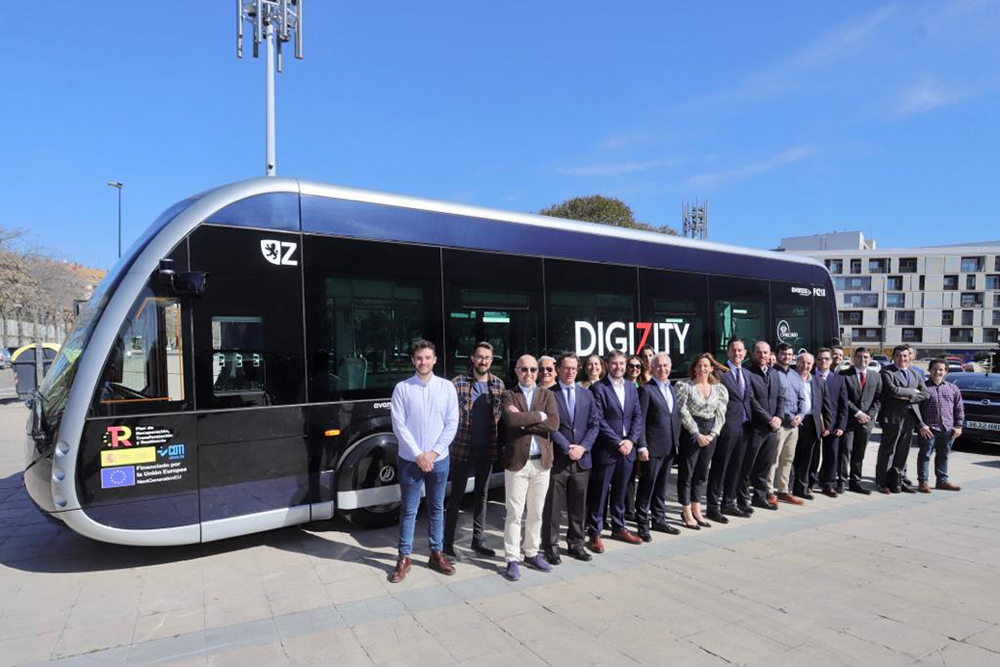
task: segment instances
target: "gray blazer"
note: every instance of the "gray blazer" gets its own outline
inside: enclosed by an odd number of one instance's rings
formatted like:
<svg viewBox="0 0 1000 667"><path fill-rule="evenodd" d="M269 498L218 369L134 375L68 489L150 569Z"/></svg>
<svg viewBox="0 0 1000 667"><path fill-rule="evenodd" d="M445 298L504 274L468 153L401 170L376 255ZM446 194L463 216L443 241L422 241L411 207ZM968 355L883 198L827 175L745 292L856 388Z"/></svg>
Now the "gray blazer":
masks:
<svg viewBox="0 0 1000 667"><path fill-rule="evenodd" d="M919 424L923 422L920 410L919 404L929 399L930 395L926 388L923 377L911 368L905 371L907 379L904 385L903 374L894 364L889 364L880 371L882 387L882 404L878 422L884 426L900 424L910 413L914 416Z"/></svg>

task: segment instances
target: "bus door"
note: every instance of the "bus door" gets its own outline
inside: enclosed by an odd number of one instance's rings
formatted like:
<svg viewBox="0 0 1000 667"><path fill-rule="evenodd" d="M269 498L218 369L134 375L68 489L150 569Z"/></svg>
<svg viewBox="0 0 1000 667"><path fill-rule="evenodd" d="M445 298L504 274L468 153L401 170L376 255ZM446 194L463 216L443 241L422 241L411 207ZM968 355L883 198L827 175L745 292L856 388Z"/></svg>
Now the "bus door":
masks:
<svg viewBox="0 0 1000 667"><path fill-rule="evenodd" d="M209 273L208 286L193 312L200 505L203 541L309 520L309 468L304 415L305 389L300 234L203 225L190 238L191 265Z"/></svg>
<svg viewBox="0 0 1000 667"><path fill-rule="evenodd" d="M771 299L773 311L771 333L775 344L786 343L791 345L795 354L805 351L813 351L821 345L827 344L825 333L819 336L814 328L813 309L813 292L811 284L791 283L771 281Z"/></svg>

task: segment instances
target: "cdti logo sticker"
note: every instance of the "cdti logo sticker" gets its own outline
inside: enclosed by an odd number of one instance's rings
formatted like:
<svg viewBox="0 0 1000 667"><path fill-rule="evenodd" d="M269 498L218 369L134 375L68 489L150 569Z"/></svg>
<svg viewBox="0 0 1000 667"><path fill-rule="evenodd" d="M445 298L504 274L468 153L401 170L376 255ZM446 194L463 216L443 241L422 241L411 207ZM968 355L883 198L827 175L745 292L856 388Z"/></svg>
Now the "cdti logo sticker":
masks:
<svg viewBox="0 0 1000 667"><path fill-rule="evenodd" d="M274 265L297 266L299 262L292 257L298 247L296 243L281 241L270 239L262 239L260 242L261 252L266 261Z"/></svg>
<svg viewBox="0 0 1000 667"><path fill-rule="evenodd" d="M123 447L128 447L132 446L131 438L133 433L132 429L127 426L107 426L106 432L102 438L104 445L112 448Z"/></svg>
<svg viewBox="0 0 1000 667"><path fill-rule="evenodd" d="M575 321L575 353L581 357L596 353L601 355L614 350L629 354L633 354L649 345L657 352L685 354L686 336L689 332L690 324L681 320L662 322L613 322L606 324L600 321L595 324L585 321Z"/></svg>

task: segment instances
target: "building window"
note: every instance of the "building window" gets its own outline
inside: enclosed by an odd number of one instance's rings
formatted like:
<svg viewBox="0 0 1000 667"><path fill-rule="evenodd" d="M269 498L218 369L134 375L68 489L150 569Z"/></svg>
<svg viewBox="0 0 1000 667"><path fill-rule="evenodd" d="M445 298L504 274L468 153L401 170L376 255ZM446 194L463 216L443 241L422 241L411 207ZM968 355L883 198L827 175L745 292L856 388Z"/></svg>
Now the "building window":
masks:
<svg viewBox="0 0 1000 667"><path fill-rule="evenodd" d="M874 274L889 273L889 260L886 258L874 258L869 260L869 273Z"/></svg>
<svg viewBox="0 0 1000 667"><path fill-rule="evenodd" d="M918 289L922 291L925 289L925 275L920 275L919 278L919 284Z"/></svg>
<svg viewBox="0 0 1000 667"><path fill-rule="evenodd" d="M983 299L983 293L979 292L963 292L961 295L961 307L965 308L982 307L984 302Z"/></svg>
<svg viewBox="0 0 1000 667"><path fill-rule="evenodd" d="M1000 332L1000 329L994 328L986 328L983 332L983 343L995 343L1000 342L1000 338L998 338L998 332Z"/></svg>
<svg viewBox="0 0 1000 667"><path fill-rule="evenodd" d="M903 289L902 282L902 276L889 276L887 279L887 285L886 289L892 291L900 291Z"/></svg>
<svg viewBox="0 0 1000 667"><path fill-rule="evenodd" d="M1000 290L1000 275L992 274L986 276L985 283L985 290Z"/></svg>
<svg viewBox="0 0 1000 667"><path fill-rule="evenodd" d="M949 326L954 324L954 310L943 310L942 315L941 324Z"/></svg>
<svg viewBox="0 0 1000 667"><path fill-rule="evenodd" d="M945 275L943 281L943 290L958 290L958 275Z"/></svg>
<svg viewBox="0 0 1000 667"><path fill-rule="evenodd" d="M850 259L850 274L861 274L861 259Z"/></svg>
<svg viewBox="0 0 1000 667"><path fill-rule="evenodd" d="M976 290L976 275L968 275L966 278L966 289L971 290Z"/></svg>
<svg viewBox="0 0 1000 667"><path fill-rule="evenodd" d="M835 275L843 273L843 260L839 259L827 259L825 263L830 273Z"/></svg>
<svg viewBox="0 0 1000 667"><path fill-rule="evenodd" d="M901 273L917 273L917 258L913 257L909 258L898 258L898 271Z"/></svg>
<svg viewBox="0 0 1000 667"><path fill-rule="evenodd" d="M839 313L841 325L852 326L850 325L857 326L863 323L863 311L840 311ZM999 313L995 313L996 316Z"/></svg>
<svg viewBox="0 0 1000 667"><path fill-rule="evenodd" d="M992 324L995 325L1000 325L1000 310L994 310L992 314Z"/></svg>
<svg viewBox="0 0 1000 667"><path fill-rule="evenodd" d="M994 271L1000 271L1000 255L999 255L995 257L994 266Z"/></svg>
<svg viewBox="0 0 1000 667"><path fill-rule="evenodd" d="M849 293L844 295L844 305L849 307L858 308L878 308L878 294L872 293Z"/></svg>
<svg viewBox="0 0 1000 667"><path fill-rule="evenodd" d="M854 342L880 342L881 338L881 329L877 328L852 328L852 338Z"/></svg>
<svg viewBox="0 0 1000 667"><path fill-rule="evenodd" d="M839 291L869 291L871 288L871 277L867 276L860 277L838 277L834 278L834 287Z"/></svg>
<svg viewBox="0 0 1000 667"><path fill-rule="evenodd" d="M908 343L918 343L922 342L922 328L902 328L902 341Z"/></svg>
<svg viewBox="0 0 1000 667"><path fill-rule="evenodd" d="M1000 294L995 294L994 296L993 303L993 307L996 308L1000 308Z"/></svg>
<svg viewBox="0 0 1000 667"><path fill-rule="evenodd" d="M901 308L905 307L905 293L890 293L886 295L886 308Z"/></svg>
<svg viewBox="0 0 1000 667"><path fill-rule="evenodd" d="M961 262L961 272L966 273L982 272L984 269L985 257L962 257Z"/></svg>
<svg viewBox="0 0 1000 667"><path fill-rule="evenodd" d="M878 326L884 326L886 322L886 311L882 310L878 310Z"/></svg>
<svg viewBox="0 0 1000 667"><path fill-rule="evenodd" d="M894 316L895 314L894 323L897 325L909 325L911 326L915 324L915 312L911 310L901 310L899 311L895 311Z"/></svg>
<svg viewBox="0 0 1000 667"><path fill-rule="evenodd" d="M973 343L973 328L952 328L950 331L950 342L957 343Z"/></svg>
<svg viewBox="0 0 1000 667"><path fill-rule="evenodd" d="M964 326L973 326L973 310L962 310L962 320L961 324Z"/></svg>

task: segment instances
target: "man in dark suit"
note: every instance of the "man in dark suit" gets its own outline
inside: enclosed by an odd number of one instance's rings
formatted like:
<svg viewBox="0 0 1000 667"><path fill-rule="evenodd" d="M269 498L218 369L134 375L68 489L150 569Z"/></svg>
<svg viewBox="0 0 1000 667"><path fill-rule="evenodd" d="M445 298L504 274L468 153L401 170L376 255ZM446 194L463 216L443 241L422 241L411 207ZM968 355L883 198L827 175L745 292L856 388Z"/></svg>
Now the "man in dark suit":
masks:
<svg viewBox="0 0 1000 667"><path fill-rule="evenodd" d="M600 419L599 433L592 451L593 464L588 489L588 547L596 553L602 553L604 548L601 538L604 510L610 492L611 504L610 515L612 538L632 544L641 544L641 538L625 529L625 516L626 488L631 477L636 455L636 444L642 433L642 417L637 390L633 384L625 380L626 358L623 352L613 350L608 357L608 375L591 386Z"/></svg>
<svg viewBox="0 0 1000 667"><path fill-rule="evenodd" d="M564 503L567 510L568 528L567 533L568 555L582 561L589 561L593 558L584 548L586 512L586 495L591 467L591 450L597 438L599 427L599 415L592 393L575 383L580 363L575 353L561 355L556 365L559 380L552 390L555 395L559 414L559 430L552 433L554 460L543 512L542 548L548 563L556 565L562 562L559 550L560 520Z"/></svg>
<svg viewBox="0 0 1000 667"><path fill-rule="evenodd" d="M777 432L781 425L782 399L778 380L771 372L769 363L772 356L770 346L766 341L758 341L753 348L753 362L749 373L751 392L751 418L753 434L746 451L737 488L737 506L747 513L752 513L751 507L773 510L778 510L777 499L770 493L768 474L775 459L777 443Z"/></svg>
<svg viewBox="0 0 1000 667"><path fill-rule="evenodd" d="M751 391L747 371L742 365L747 353L743 340L734 337L727 346L727 365L729 372L720 373L720 381L726 389L729 397L724 424L712 459L707 488L707 516L710 520L724 524L729 522L726 514L742 517L749 516L736 505L736 489L746 448L752 435L751 418Z"/></svg>
<svg viewBox="0 0 1000 667"><path fill-rule="evenodd" d="M820 484L823 495L837 498L837 472L839 465L839 453L842 437L847 429L848 409L847 387L845 379L833 370L834 352L829 348L821 348L817 353L817 367L816 374L822 378L825 384L830 410L829 420L825 424L827 432L822 439L822 467L817 460L812 461L810 467L810 484Z"/></svg>
<svg viewBox="0 0 1000 667"><path fill-rule="evenodd" d="M798 354L796 369L803 381L806 396L805 415L799 427L794 462L795 481L793 487L793 492L796 497L810 500L814 497L810 490L810 474L813 459L819 457L823 438L829 434L830 412L830 402L826 384L819 376L813 374L814 356L807 352Z"/></svg>
<svg viewBox="0 0 1000 667"><path fill-rule="evenodd" d="M636 513L639 537L645 542L651 541L650 529L671 534L679 534L679 529L668 524L666 518L666 501L669 475L673 459L679 448L679 440L681 428L679 404L669 378L672 364L669 354L659 353L652 358L653 379L638 388L638 392L642 415L643 435L638 452L638 459L644 463L637 488Z"/></svg>
<svg viewBox="0 0 1000 667"><path fill-rule="evenodd" d="M846 481L849 491L868 495L872 492L861 485L862 470L867 444L881 407L882 386L880 371L867 369L872 358L868 349L861 347L854 351L852 367L843 372L848 392L848 425L842 440L838 478L838 491Z"/></svg>
<svg viewBox="0 0 1000 667"><path fill-rule="evenodd" d="M881 374L883 396L879 421L882 427L882 436L876 464L876 487L881 494L896 491L895 477L900 477L899 491L915 493L913 488L901 481L914 432L923 423L919 404L930 398L923 377L912 369L912 347L904 344L895 347L893 351L893 363L883 368ZM888 475L891 466L893 474Z"/></svg>

